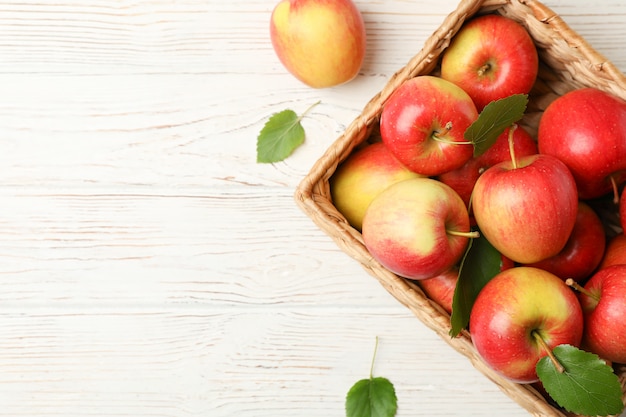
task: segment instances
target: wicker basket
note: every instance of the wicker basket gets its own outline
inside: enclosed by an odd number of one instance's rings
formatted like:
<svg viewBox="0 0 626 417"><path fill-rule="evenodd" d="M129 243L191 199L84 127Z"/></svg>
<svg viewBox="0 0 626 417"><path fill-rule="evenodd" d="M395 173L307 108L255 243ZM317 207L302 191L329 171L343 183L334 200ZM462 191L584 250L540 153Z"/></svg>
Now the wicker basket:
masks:
<svg viewBox="0 0 626 417"><path fill-rule="evenodd" d="M456 10L446 17L442 25L427 40L422 50L390 78L382 90L367 103L362 112L316 163L297 188L295 195L297 203L323 231L333 238L340 248L357 261L372 275L400 302L412 311L416 317L459 352L466 356L476 368L498 385L504 392L535 416L573 416L553 405L531 386L513 383L499 376L484 364L478 355L466 331L456 338L449 337L450 317L441 307L427 297L416 283L393 274L373 259L365 247L360 233L352 227L333 205L328 181L337 168L360 143L379 139L378 125L382 107L393 91L407 79L420 75L437 74L439 70L439 58L466 19L478 14L496 13L509 17L524 25L534 40L540 54L540 69L536 85L531 93L526 115L521 123L530 133L535 133L543 110L557 97L573 89L587 86L596 87L626 100L626 77L566 25L561 18L543 4L533 0L462 0ZM616 370L626 393L626 366L619 366Z"/></svg>

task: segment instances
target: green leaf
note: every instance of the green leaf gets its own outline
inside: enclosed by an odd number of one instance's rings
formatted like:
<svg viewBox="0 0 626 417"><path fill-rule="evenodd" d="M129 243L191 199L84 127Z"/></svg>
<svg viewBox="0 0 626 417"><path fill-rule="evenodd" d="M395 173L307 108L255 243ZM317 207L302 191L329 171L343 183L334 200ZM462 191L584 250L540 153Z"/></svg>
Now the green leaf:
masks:
<svg viewBox="0 0 626 417"><path fill-rule="evenodd" d="M494 276L500 272L502 265L502 255L489 243L485 237L481 235L480 237L471 239L463 259L460 266L459 277L454 291L451 318L451 326L450 335L455 338L469 323L469 318L472 307L478 294L485 284L491 280Z"/></svg>
<svg viewBox="0 0 626 417"><path fill-rule="evenodd" d="M293 151L303 143L305 139L305 132L301 124L301 120L315 105L319 104L319 101L310 106L300 117L294 111L289 109L273 114L263 127L257 138L257 163L268 163L279 162L285 159L293 153Z"/></svg>
<svg viewBox="0 0 626 417"><path fill-rule="evenodd" d="M579 349L570 345L559 345L553 349L553 354L565 369L564 373L559 372L548 356L543 358L536 364L537 373L545 389L555 402L568 411L578 414L593 416L603 416L619 414L624 410L621 387L619 380L612 368L596 355Z"/></svg>
<svg viewBox="0 0 626 417"><path fill-rule="evenodd" d="M346 401L346 417L392 417L396 414L397 408L397 399L393 385L388 379L380 377L371 377L368 379L363 379L354 384L347 394Z"/></svg>
<svg viewBox="0 0 626 417"><path fill-rule="evenodd" d="M388 379L380 377L373 378L373 367L378 346L378 337L376 337L376 342L373 356L370 368L370 374L369 379L364 379L360 380L352 386L347 395L345 404L346 412L346 417L391 417L395 416L397 409L397 399L394 386Z"/></svg>
<svg viewBox="0 0 626 417"><path fill-rule="evenodd" d="M485 152L507 128L522 118L525 112L528 101L528 96L524 94L516 94L508 97L490 102L481 112L478 118L467 129L464 133L464 138L469 142L473 143L474 147L474 156L478 156Z"/></svg>

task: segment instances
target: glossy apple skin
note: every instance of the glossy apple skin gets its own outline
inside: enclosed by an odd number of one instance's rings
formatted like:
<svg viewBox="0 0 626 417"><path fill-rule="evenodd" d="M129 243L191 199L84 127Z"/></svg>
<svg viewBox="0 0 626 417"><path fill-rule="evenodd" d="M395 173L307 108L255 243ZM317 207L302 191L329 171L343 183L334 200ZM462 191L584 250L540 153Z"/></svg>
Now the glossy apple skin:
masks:
<svg viewBox="0 0 626 417"><path fill-rule="evenodd" d="M377 195L389 186L397 182L407 179L420 177L420 175L410 170L397 160L382 142L376 142L355 151L341 164L330 179L330 186L333 203L339 212L343 214L351 225L361 232L363 217L368 206Z"/></svg>
<svg viewBox="0 0 626 417"><path fill-rule="evenodd" d="M598 270L606 268L610 266L615 265L626 264L626 235L623 233L619 233L611 238L606 246L604 255L602 260L598 268Z"/></svg>
<svg viewBox="0 0 626 417"><path fill-rule="evenodd" d="M578 205L578 210L574 227L570 236L565 246L557 255L536 263L528 265L543 269L552 273L564 280L570 278L577 282L581 282L589 278L599 265L604 255L606 244L606 235L604 227L597 213L587 204L581 201Z"/></svg>
<svg viewBox="0 0 626 417"><path fill-rule="evenodd" d="M587 291L598 296L599 301L580 292L579 297L585 317L585 329L582 342L585 347L603 358L612 362L626 364L626 311L626 265L614 265L597 271L584 286Z"/></svg>
<svg viewBox="0 0 626 417"><path fill-rule="evenodd" d="M499 273L483 287L476 299L470 314L470 330L473 344L485 363L506 378L521 383L532 383L538 380L535 367L537 362L547 354L532 335L533 330L539 333L551 349L560 344L580 345L583 332L583 316L581 307L576 295L560 278L546 271L530 267L515 267Z"/></svg>
<svg viewBox="0 0 626 417"><path fill-rule="evenodd" d="M431 278L419 280L418 284L427 296L438 304L450 315L452 311L453 299L454 293L458 279L458 275L459 271L457 267L453 267Z"/></svg>
<svg viewBox="0 0 626 417"><path fill-rule="evenodd" d="M399 160L411 170L426 176L434 176L461 167L473 156L473 146L464 140L464 131L478 118L478 112L470 97L461 89L455 85L438 77L428 76L419 76L405 81L391 96L383 108L381 115L380 126L382 140ZM446 134L446 125L452 126ZM441 139L436 141L435 134Z"/></svg>
<svg viewBox="0 0 626 417"><path fill-rule="evenodd" d="M398 275L415 280L431 278L450 268L461 258L468 244L468 237L451 235L446 231L470 232L469 219L466 207L460 198L451 188L436 180L428 178L415 178L393 184L378 195L371 203L366 211L363 221L362 234L365 246L373 257L385 267Z"/></svg>
<svg viewBox="0 0 626 417"><path fill-rule="evenodd" d="M286 69L298 79L309 86L317 88L331 87L351 81L358 73L362 65L366 50L366 34L364 22L361 13L351 0L282 0L275 7L272 13L270 23L270 36L273 47L279 59Z"/></svg>
<svg viewBox="0 0 626 417"><path fill-rule="evenodd" d="M515 170L511 162L502 162L486 170L477 181L472 198L473 211L478 227L490 243L505 256L516 262L525 264L537 262L558 254L564 247L574 227L578 210L578 199L574 179L565 165L554 157L540 154L519 158Z"/></svg>
<svg viewBox="0 0 626 417"><path fill-rule="evenodd" d="M515 21L499 15L486 15L471 20L465 24L455 36L451 44L442 55L441 76L463 88L472 98L480 112L491 101L507 97L514 94L528 94L535 83L538 71L538 54L532 39L524 27Z"/></svg>
<svg viewBox="0 0 626 417"><path fill-rule="evenodd" d="M484 171L494 165L511 159L508 138L510 129L508 127L496 140L490 148L480 156L473 157L458 169L441 174L438 179L450 186L458 193L469 208L471 195L477 180ZM536 154L538 153L537 144L530 134L522 128L519 127L514 130L513 135L514 151L517 158L521 157Z"/></svg>
<svg viewBox="0 0 626 417"><path fill-rule="evenodd" d="M599 90L591 88L583 88L566 93L555 100L547 107L540 121L538 131L538 144L539 152L557 157L569 168L575 178L580 198L584 200L596 198L614 192L610 178L612 177L617 185L623 183L626 178L626 102Z"/></svg>

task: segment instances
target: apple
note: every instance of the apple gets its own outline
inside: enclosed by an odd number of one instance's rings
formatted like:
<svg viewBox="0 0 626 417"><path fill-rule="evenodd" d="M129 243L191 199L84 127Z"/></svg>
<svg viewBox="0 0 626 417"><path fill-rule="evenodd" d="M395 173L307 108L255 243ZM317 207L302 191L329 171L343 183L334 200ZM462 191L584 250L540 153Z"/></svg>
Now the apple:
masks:
<svg viewBox="0 0 626 417"><path fill-rule="evenodd" d="M330 189L333 202L338 211L342 214L355 229L361 231L363 217L367 208L375 196L392 184L406 179L420 177L420 175L410 170L398 161L382 142L377 142L354 151L337 169L330 180Z"/></svg>
<svg viewBox="0 0 626 417"><path fill-rule="evenodd" d="M417 281L420 287L429 298L439 304L449 315L452 311L453 299L459 272L458 267L455 266L431 278L424 279Z"/></svg>
<svg viewBox="0 0 626 417"><path fill-rule="evenodd" d="M477 296L471 311L469 327L472 341L478 353L487 365L501 375L510 380L521 383L532 383L538 381L536 370L536 363L556 346L561 344L580 345L583 332L583 313L576 295L560 278L546 271L537 268L522 266L509 269L499 273L486 284Z"/></svg>
<svg viewBox="0 0 626 417"><path fill-rule="evenodd" d="M509 136L510 128L507 128L496 140L487 151L477 157L473 157L460 168L439 175L437 179L452 187L461 197L469 208L470 206L470 199L473 189L478 178L486 169L501 162L510 160L511 156L509 146ZM537 144L530 134L522 128L515 128L512 134L513 136L514 150L516 157L520 157L530 155L537 154Z"/></svg>
<svg viewBox="0 0 626 417"><path fill-rule="evenodd" d="M626 235L622 232L612 237L608 242L606 246L604 255L602 260L598 268L598 270L606 268L613 265L626 264Z"/></svg>
<svg viewBox="0 0 626 417"><path fill-rule="evenodd" d="M548 105L540 120L538 130L538 148L540 153L554 156L562 161L568 167L575 178L580 198L584 200L597 198L612 193L617 196L617 187L626 180L626 102L607 93L594 88L581 88L567 93L557 98Z"/></svg>
<svg viewBox="0 0 626 417"><path fill-rule="evenodd" d="M470 97L459 87L438 77L424 75L408 79L392 93L381 111L380 130L382 140L399 160L410 169L425 176L435 176L460 167L473 156L473 145L464 139L465 130L478 118L478 112Z"/></svg>
<svg viewBox="0 0 626 417"><path fill-rule="evenodd" d="M577 282L581 282L589 278L601 262L604 255L606 244L606 235L603 224L596 212L587 204L581 201L578 205L578 210L574 227L565 247L556 255L538 262L528 265L543 269L552 273L564 280L570 278Z"/></svg>
<svg viewBox="0 0 626 417"><path fill-rule="evenodd" d="M469 217L466 207L456 192L442 182L428 178L413 178L396 183L390 186L375 197L367 209L363 219L362 230L363 241L371 256L390 271L406 278L417 280L431 278L451 268L464 255L470 237L476 236L476 232L470 232Z"/></svg>
<svg viewBox="0 0 626 417"><path fill-rule="evenodd" d="M275 7L272 13L270 23L270 34L272 45L278 58L287 70L298 79L309 86L316 88L323 88L343 84L353 79L358 73L362 65L366 50L366 34L364 22L361 14L352 0L282 0Z"/></svg>
<svg viewBox="0 0 626 417"><path fill-rule="evenodd" d="M626 364L626 320L623 319L626 315L626 265L614 265L597 271L581 290L579 286L579 297L585 319L584 333L582 342L584 346L604 359L616 363Z"/></svg>
<svg viewBox="0 0 626 417"><path fill-rule="evenodd" d="M574 179L565 165L553 156L537 154L497 164L486 170L477 180L472 197L473 214L480 231L491 244L505 256L518 263L527 264L537 262L556 255L564 248L575 225L578 208L578 198Z"/></svg>
<svg viewBox="0 0 626 417"><path fill-rule="evenodd" d="M528 94L532 88L538 75L538 54L533 39L522 25L511 19L500 15L491 14L481 16L468 21L455 36L450 45L443 53L441 65L441 77L462 87L473 99L479 112L492 101L507 97L514 94Z"/></svg>

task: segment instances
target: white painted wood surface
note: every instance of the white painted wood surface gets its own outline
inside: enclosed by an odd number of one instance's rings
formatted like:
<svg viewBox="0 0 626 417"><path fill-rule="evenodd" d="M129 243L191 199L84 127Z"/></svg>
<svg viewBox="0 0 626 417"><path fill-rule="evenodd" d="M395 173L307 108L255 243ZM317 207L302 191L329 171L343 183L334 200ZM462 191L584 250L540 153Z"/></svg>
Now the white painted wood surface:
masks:
<svg viewBox="0 0 626 417"><path fill-rule="evenodd" d="M269 43L268 22L275 1L245 0L157 0L21 1L0 2L0 373L0 416L98 416L175 417L342 416L346 390L359 379L367 377L376 335L381 339L374 374L387 377L396 385L400 416L527 416L524 411L415 318L348 257L299 210L293 200L293 190L314 163L394 71L404 65L456 4L456 0L356 1L367 23L368 52L360 77L345 86L316 91L300 84L281 67ZM548 4L621 69L626 71L626 8L621 0L548 0ZM303 122L307 135L306 143L284 162L271 165L255 164L256 135L271 114L288 107L300 112L316 100L322 101Z"/></svg>

